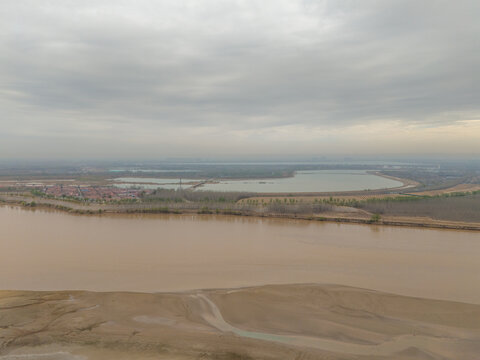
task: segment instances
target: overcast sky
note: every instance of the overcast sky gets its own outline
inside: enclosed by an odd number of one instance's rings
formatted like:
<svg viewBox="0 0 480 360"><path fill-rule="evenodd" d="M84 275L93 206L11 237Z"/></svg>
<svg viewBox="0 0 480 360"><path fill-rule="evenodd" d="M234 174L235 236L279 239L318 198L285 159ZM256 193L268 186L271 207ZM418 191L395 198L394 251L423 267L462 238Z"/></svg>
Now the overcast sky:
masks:
<svg viewBox="0 0 480 360"><path fill-rule="evenodd" d="M332 155L445 154L480 155L480 1L403 0L399 1L219 0L166 1L154 0L30 0L1 0L0 8L0 158L149 158L172 156Z"/></svg>

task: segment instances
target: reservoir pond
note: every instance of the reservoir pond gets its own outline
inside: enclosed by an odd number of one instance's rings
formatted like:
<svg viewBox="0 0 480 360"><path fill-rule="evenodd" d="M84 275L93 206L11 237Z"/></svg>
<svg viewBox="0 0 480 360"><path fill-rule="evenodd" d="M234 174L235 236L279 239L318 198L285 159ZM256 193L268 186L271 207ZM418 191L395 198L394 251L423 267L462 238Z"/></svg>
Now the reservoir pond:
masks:
<svg viewBox="0 0 480 360"><path fill-rule="evenodd" d="M359 190L393 188L402 186L401 182L369 173L363 170L310 170L308 171L297 171L293 177L281 178L259 179L232 180L220 179L212 179L196 189L201 190L269 193L316 192L353 191ZM208 179L168 178L151 178L130 177L126 178L117 178L113 180L124 182L115 186L126 187L136 186L144 188L161 188L174 189L180 187L180 180L182 183L182 188L186 189Z"/></svg>

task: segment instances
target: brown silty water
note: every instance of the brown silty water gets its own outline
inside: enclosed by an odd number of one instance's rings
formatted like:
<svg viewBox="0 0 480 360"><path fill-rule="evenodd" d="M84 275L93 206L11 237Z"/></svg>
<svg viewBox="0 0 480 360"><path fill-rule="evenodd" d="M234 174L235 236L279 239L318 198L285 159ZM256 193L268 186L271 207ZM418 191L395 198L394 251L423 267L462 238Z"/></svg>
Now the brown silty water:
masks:
<svg viewBox="0 0 480 360"><path fill-rule="evenodd" d="M59 212L40 210L31 211L13 207L0 207L0 289L51 290L80 289L99 291L134 291L145 292L176 291L205 288L228 288L269 284L302 283L335 283L407 295L468 302L480 304L480 234L475 232L387 227L322 223L303 221L220 216L176 215L145 215L77 216Z"/></svg>

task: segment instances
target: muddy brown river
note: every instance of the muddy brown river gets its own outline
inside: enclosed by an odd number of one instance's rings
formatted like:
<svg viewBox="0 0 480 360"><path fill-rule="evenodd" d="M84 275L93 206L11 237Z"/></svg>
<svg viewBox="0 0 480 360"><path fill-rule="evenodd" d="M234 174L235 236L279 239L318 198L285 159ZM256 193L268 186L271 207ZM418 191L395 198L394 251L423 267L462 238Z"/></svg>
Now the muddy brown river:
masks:
<svg viewBox="0 0 480 360"><path fill-rule="evenodd" d="M81 289L99 291L138 291L143 292L174 291L205 288L227 288L268 284L301 283L335 283L414 296L461 301L480 304L480 233L458 231L325 223L302 221L237 217L189 215L144 215L78 216L54 211L32 210L2 206L0 210L0 289L50 290Z"/></svg>

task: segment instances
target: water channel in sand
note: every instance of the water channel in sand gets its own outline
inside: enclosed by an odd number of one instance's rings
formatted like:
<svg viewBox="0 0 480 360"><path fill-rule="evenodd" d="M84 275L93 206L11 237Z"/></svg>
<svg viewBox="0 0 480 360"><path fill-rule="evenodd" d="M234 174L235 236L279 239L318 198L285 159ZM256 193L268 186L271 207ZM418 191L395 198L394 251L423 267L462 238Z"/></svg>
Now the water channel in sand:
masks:
<svg viewBox="0 0 480 360"><path fill-rule="evenodd" d="M455 231L324 223L302 221L221 216L179 215L172 216L158 215L77 216L53 211L24 209L0 206L0 289L54 290L81 289L100 291L174 291L202 288L226 288L266 284L297 283L335 283L379 290L406 295L480 303L480 233Z"/></svg>
<svg viewBox="0 0 480 360"><path fill-rule="evenodd" d="M444 351L450 352L454 349L459 347L458 340L441 337L424 336L412 334L408 335L398 336L389 341L386 341L379 344L360 344L338 340L307 336L297 335L286 335L272 334L261 332L248 331L233 326L225 321L221 313L216 304L203 294L191 295L202 302L202 309L201 316L209 324L223 332L230 332L242 337L264 340L305 347L315 348L323 350L348 354L363 355L391 356L398 352L403 351L414 346L425 348L432 350L440 348ZM477 340L468 339L463 342L468 344Z"/></svg>

